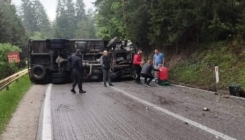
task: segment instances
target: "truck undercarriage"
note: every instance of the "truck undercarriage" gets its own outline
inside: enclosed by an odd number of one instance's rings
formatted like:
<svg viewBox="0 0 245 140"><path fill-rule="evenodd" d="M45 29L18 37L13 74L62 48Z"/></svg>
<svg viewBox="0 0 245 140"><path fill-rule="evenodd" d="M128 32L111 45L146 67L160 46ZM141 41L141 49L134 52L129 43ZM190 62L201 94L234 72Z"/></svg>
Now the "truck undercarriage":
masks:
<svg viewBox="0 0 245 140"><path fill-rule="evenodd" d="M135 49L130 42L124 41L120 41L116 38L115 38L109 42L102 40L80 40L70 39L71 40L62 39L33 40L29 40L29 53L28 66L30 79L34 83L40 84L53 83L55 84L68 83L73 81L72 70L70 65L67 60L68 57L75 53L76 48L82 51L81 59L82 57L84 70L83 77L84 81L93 80L99 81L102 80L102 71L100 63L100 58L102 55L104 50L107 50L112 60L111 71L110 75L112 80L129 77L134 78L135 74L132 63Z"/></svg>

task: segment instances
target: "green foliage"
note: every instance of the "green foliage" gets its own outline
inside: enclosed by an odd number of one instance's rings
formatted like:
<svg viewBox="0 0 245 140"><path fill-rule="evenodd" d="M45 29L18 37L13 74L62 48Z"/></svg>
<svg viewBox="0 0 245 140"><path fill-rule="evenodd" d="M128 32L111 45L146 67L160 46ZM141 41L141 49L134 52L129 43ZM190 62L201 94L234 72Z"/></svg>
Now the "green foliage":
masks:
<svg viewBox="0 0 245 140"><path fill-rule="evenodd" d="M0 91L0 135L5 129L5 128L12 117L12 115L18 107L19 103L25 94L31 86L31 83L28 76L26 75L21 78L20 78L18 82L15 82L10 85L10 90L7 91L7 90Z"/></svg>
<svg viewBox="0 0 245 140"><path fill-rule="evenodd" d="M76 21L76 13L74 4L72 0L59 0L56 12L56 18L55 27L56 25L55 37L62 38L73 38L75 37Z"/></svg>
<svg viewBox="0 0 245 140"><path fill-rule="evenodd" d="M12 44L7 43L5 44L0 44L0 70L1 76L0 74L0 79L2 79L18 71L19 70L19 66L17 64L13 63L8 63L7 57L7 53L13 51L21 52L21 49L19 47L11 45Z"/></svg>
<svg viewBox="0 0 245 140"><path fill-rule="evenodd" d="M80 21L77 26L76 33L76 38L90 39L94 39L97 38L96 35L96 31L94 18L93 11L91 8L90 10L89 10L87 15L84 16L86 16L85 19L80 20Z"/></svg>
<svg viewBox="0 0 245 140"><path fill-rule="evenodd" d="M33 36L30 37L30 39L36 40L45 39L45 36L40 32L35 32Z"/></svg>
<svg viewBox="0 0 245 140"><path fill-rule="evenodd" d="M96 22L98 30L97 32L97 36L104 39L110 39L116 36L122 39L129 39L133 41L139 41L137 42L141 45L140 47L146 50L149 46L148 34L150 29L149 23L150 15L149 10L151 7L151 2L149 1L143 0L145 1L139 0L97 0L95 4L98 12L96 16L97 22Z"/></svg>
<svg viewBox="0 0 245 140"><path fill-rule="evenodd" d="M74 4L72 0L59 0L56 12L56 20L55 22L53 32L54 30L54 36L58 38L83 38L87 39L96 38L96 31L93 11L90 9L87 14L84 9L85 7L83 0L76 0L76 4L75 2Z"/></svg>
<svg viewBox="0 0 245 140"><path fill-rule="evenodd" d="M245 2L240 0L220 0L216 1L208 0L190 0L186 1L180 0L163 0L159 1L155 0L101 0L97 0L95 3L98 11L97 15L98 35L99 37L108 39L117 36L123 39L129 39L140 42L141 47L148 49L149 45L153 46L162 47L171 46L175 46L177 50L185 47L186 44L195 42L197 44L210 42L223 41L229 39L229 40L241 34L244 36L244 30L245 16L244 12Z"/></svg>
<svg viewBox="0 0 245 140"><path fill-rule="evenodd" d="M230 49L230 45L224 42L220 42L218 43L213 43L206 49L201 49L196 51L190 56L188 57L192 58L191 61L187 59L180 62L176 65L170 71L170 76L173 80L199 86L204 86L207 88L211 87L211 86L215 85L215 78L214 67L217 63L219 67L220 77L219 89L220 88L225 88L229 86L229 85L233 83L240 84L245 87L245 79L244 81L245 73L245 65L244 61L241 61ZM245 54L243 53L244 49L242 49L239 55L243 58Z"/></svg>
<svg viewBox="0 0 245 140"><path fill-rule="evenodd" d="M22 4L19 13L20 11L20 13L22 20L23 23L29 35L30 36L34 36L36 32L41 32L45 37L46 38L50 38L52 33L51 26L50 22L43 6L40 2L39 0L22 0Z"/></svg>
<svg viewBox="0 0 245 140"><path fill-rule="evenodd" d="M21 21L17 15L15 6L14 6L9 3L4 1L5 0L0 0L0 8L1 6L0 15L0 32L1 30L0 37L0 43L10 43L19 46L24 50L26 47L25 48L26 40L26 35L25 30L21 23Z"/></svg>

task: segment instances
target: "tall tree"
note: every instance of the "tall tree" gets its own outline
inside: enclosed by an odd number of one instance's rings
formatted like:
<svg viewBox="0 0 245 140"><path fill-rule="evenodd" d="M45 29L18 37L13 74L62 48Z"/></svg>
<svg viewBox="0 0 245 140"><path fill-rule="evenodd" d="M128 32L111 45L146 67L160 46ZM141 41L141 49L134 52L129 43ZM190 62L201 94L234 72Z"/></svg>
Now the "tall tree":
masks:
<svg viewBox="0 0 245 140"><path fill-rule="evenodd" d="M41 32L47 38L52 37L50 36L51 32L51 27L50 22L43 6L40 2L39 0L22 0L21 8L20 11L23 23L29 35L29 36L33 36L35 33L36 32Z"/></svg>
<svg viewBox="0 0 245 140"><path fill-rule="evenodd" d="M34 3L37 14L37 24L39 29L39 33L40 32L45 36L43 37L50 38L51 36L51 24L45 10L43 6L40 2L39 0L34 0L33 3Z"/></svg>
<svg viewBox="0 0 245 140"><path fill-rule="evenodd" d="M29 35L31 35L35 32L39 31L38 24L37 16L35 11L35 7L33 3L29 0L22 0L21 9L21 15L23 23Z"/></svg>
<svg viewBox="0 0 245 140"><path fill-rule="evenodd" d="M178 50L180 46L184 46L189 43L198 43L218 41L229 39L239 34L244 34L244 2L241 0L215 0L217 1L209 0L171 0L173 1L165 0L96 0L97 14L96 16L98 29L98 36L108 39L117 36L126 39L136 40L141 43L146 50L150 45L157 46L176 46L176 50Z"/></svg>
<svg viewBox="0 0 245 140"><path fill-rule="evenodd" d="M83 19L79 21L79 22L77 26L76 34L76 38L92 39L98 38L96 36L96 30L94 16L94 11L91 9L89 9L87 14L85 16L87 17Z"/></svg>
<svg viewBox="0 0 245 140"><path fill-rule="evenodd" d="M23 51L27 52L26 49L27 49L26 46L27 38L24 27L23 26L20 19L17 15L16 13L16 9L14 5L10 5L12 4L8 1L4 0L0 0L0 8L1 6L0 15L0 37L0 43L10 43L14 45L19 46ZM27 54L22 54L25 55Z"/></svg>
<svg viewBox="0 0 245 140"><path fill-rule="evenodd" d="M149 22L150 16L149 11L150 5L150 1L134 0L97 0L96 2L96 6L98 11L97 18L98 32L98 36L105 39L109 39L114 37L116 36L121 38L122 39L129 39L133 41L137 41L141 46L142 47L148 48L149 46L148 34L149 32Z"/></svg>
<svg viewBox="0 0 245 140"><path fill-rule="evenodd" d="M85 9L85 5L83 1L84 0L76 0L75 8L76 12L76 21L78 22L84 19L85 19L86 13Z"/></svg>
<svg viewBox="0 0 245 140"><path fill-rule="evenodd" d="M56 13L55 29L54 33L55 37L64 38L73 38L75 37L76 23L75 12L75 8L74 4L72 0L58 0L58 3Z"/></svg>

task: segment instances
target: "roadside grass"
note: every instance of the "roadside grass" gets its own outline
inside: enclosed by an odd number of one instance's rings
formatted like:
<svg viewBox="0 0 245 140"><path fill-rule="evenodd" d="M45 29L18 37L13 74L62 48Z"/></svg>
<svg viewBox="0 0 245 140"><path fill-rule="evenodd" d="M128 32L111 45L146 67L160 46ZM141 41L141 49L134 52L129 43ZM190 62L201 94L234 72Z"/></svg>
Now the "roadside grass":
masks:
<svg viewBox="0 0 245 140"><path fill-rule="evenodd" d="M219 66L220 83L218 85L218 89L223 89L227 88L231 84L239 84L243 87L245 87L245 52L244 48L239 48L240 45L236 43L232 45L226 42L218 42L202 48L193 52L191 56L186 59L179 62L171 69L169 75L172 80L183 83L188 84L194 85L202 87L206 89L210 89L214 88L215 84L215 75L214 68L216 64Z"/></svg>
<svg viewBox="0 0 245 140"><path fill-rule="evenodd" d="M18 107L19 103L24 96L25 94L31 86L31 83L28 76L26 75L25 75L19 79L18 82L14 82L9 86L9 90L5 90L5 89L0 92L0 135L2 134L5 129L5 128L12 117L12 115ZM26 113L28 113L27 111Z"/></svg>

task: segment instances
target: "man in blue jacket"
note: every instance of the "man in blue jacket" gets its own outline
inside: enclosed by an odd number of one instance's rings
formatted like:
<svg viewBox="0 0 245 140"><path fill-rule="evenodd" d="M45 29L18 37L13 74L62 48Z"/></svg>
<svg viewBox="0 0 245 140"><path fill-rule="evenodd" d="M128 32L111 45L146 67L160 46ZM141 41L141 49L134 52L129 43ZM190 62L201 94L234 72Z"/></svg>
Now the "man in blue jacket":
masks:
<svg viewBox="0 0 245 140"><path fill-rule="evenodd" d="M159 52L156 48L155 53L153 57L153 65L155 69L158 69L159 64L160 65L164 66L164 54ZM155 72L155 78L157 78L157 72Z"/></svg>

